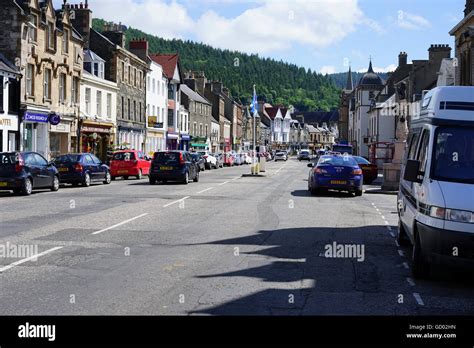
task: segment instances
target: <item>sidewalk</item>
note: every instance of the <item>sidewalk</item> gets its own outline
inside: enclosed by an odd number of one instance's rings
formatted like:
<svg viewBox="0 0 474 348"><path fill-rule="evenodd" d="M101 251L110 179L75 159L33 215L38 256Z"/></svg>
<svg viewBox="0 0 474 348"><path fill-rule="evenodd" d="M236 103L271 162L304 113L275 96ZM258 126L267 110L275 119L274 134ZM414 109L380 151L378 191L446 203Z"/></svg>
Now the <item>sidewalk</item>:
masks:
<svg viewBox="0 0 474 348"><path fill-rule="evenodd" d="M398 190L394 191L382 190L381 185L382 187L383 181L383 175L381 174L380 173L378 177L372 184L368 185L364 185L364 193L369 194L381 194L396 195L398 194Z"/></svg>

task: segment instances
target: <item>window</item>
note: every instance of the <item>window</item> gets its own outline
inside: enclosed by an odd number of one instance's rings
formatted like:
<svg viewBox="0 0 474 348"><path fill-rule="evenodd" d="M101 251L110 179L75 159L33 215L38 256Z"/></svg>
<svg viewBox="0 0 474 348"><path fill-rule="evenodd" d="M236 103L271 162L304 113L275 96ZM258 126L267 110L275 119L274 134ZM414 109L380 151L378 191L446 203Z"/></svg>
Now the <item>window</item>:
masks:
<svg viewBox="0 0 474 348"><path fill-rule="evenodd" d="M108 92L106 101L106 105L107 111L106 109L107 114L107 118L111 118L112 108L112 94Z"/></svg>
<svg viewBox="0 0 474 348"><path fill-rule="evenodd" d="M148 76L147 79L147 90L150 91L151 87L150 80L150 76Z"/></svg>
<svg viewBox="0 0 474 348"><path fill-rule="evenodd" d="M155 79L153 79L152 82L152 93L155 93L156 91L155 86L156 82L155 84Z"/></svg>
<svg viewBox="0 0 474 348"><path fill-rule="evenodd" d="M161 122L164 122L165 113L165 109L163 107L162 109L161 116L162 114Z"/></svg>
<svg viewBox="0 0 474 348"><path fill-rule="evenodd" d="M48 22L47 26L46 35L46 39L47 47L48 49L53 50L55 49L55 34L54 23L52 22Z"/></svg>
<svg viewBox="0 0 474 348"><path fill-rule="evenodd" d="M68 54L69 52L69 31L66 29L64 29L62 40L62 50L63 54Z"/></svg>
<svg viewBox="0 0 474 348"><path fill-rule="evenodd" d="M131 86L132 82L132 67L130 66L128 66L128 82Z"/></svg>
<svg viewBox="0 0 474 348"><path fill-rule="evenodd" d="M168 127L173 127L174 125L174 118L173 109L169 109L168 112Z"/></svg>
<svg viewBox="0 0 474 348"><path fill-rule="evenodd" d="M49 69L45 69L44 72L44 99L46 100L50 100L51 98L51 70Z"/></svg>
<svg viewBox="0 0 474 348"><path fill-rule="evenodd" d="M60 103L65 103L66 97L66 74L62 73L60 74L59 83L59 99Z"/></svg>
<svg viewBox="0 0 474 348"><path fill-rule="evenodd" d="M72 83L71 86L72 86L71 91L71 100L73 104L77 104L78 101L79 79L78 77L73 77Z"/></svg>
<svg viewBox="0 0 474 348"><path fill-rule="evenodd" d="M28 96L33 96L34 94L34 66L33 64L29 64L27 65L26 78L26 92Z"/></svg>
<svg viewBox="0 0 474 348"><path fill-rule="evenodd" d="M121 64L122 77L121 80L123 83L125 80L125 62L122 61Z"/></svg>
<svg viewBox="0 0 474 348"><path fill-rule="evenodd" d="M168 89L168 99L173 100L174 100L173 86L171 84Z"/></svg>
<svg viewBox="0 0 474 348"><path fill-rule="evenodd" d="M125 117L125 100L123 96L121 98L121 115L124 120Z"/></svg>
<svg viewBox="0 0 474 348"><path fill-rule="evenodd" d="M137 69L134 69L134 75L133 77L134 79L133 83L134 87L138 87L138 82L137 77L138 79Z"/></svg>
<svg viewBox="0 0 474 348"><path fill-rule="evenodd" d="M155 116L155 106L153 106L152 109L152 116Z"/></svg>
<svg viewBox="0 0 474 348"><path fill-rule="evenodd" d="M136 105L136 101L133 101L133 120L136 120L137 119L137 115L136 111L137 113Z"/></svg>
<svg viewBox="0 0 474 348"><path fill-rule="evenodd" d="M197 126L196 122L194 122L193 127L193 135L197 136Z"/></svg>
<svg viewBox="0 0 474 348"><path fill-rule="evenodd" d="M90 88L86 88L85 93L85 100L86 110L86 114L89 115L91 114L91 90Z"/></svg>
<svg viewBox="0 0 474 348"><path fill-rule="evenodd" d="M103 116L102 115L102 93L101 91L97 91L96 94L96 115L99 117Z"/></svg>
<svg viewBox="0 0 474 348"><path fill-rule="evenodd" d="M0 113L3 113L4 111L3 106L4 108L4 88L0 88ZM0 135L3 135L3 133L4 132L0 131ZM0 146L2 146L3 142L1 145L0 143Z"/></svg>
<svg viewBox="0 0 474 348"><path fill-rule="evenodd" d="M160 84L158 80L157 82L157 93L159 96L160 92Z"/></svg>
<svg viewBox="0 0 474 348"><path fill-rule="evenodd" d="M78 47L76 46L74 46L74 63L77 64L81 64L82 57L82 53Z"/></svg>
<svg viewBox="0 0 474 348"><path fill-rule="evenodd" d="M205 125L205 135L207 138L208 134L208 125Z"/></svg>
<svg viewBox="0 0 474 348"><path fill-rule="evenodd" d="M427 161L427 157L429 141L430 134L428 130L424 130L422 138L420 148L418 155L418 161L420 161L420 171L425 172Z"/></svg>
<svg viewBox="0 0 474 348"><path fill-rule="evenodd" d="M37 35L38 21L38 17L37 15L31 14L30 18L30 22L28 24L28 28L29 40L35 42L37 41Z"/></svg>
<svg viewBox="0 0 474 348"><path fill-rule="evenodd" d="M200 131L199 135L202 136L203 136L203 126L204 125L200 124Z"/></svg>
<svg viewBox="0 0 474 348"><path fill-rule="evenodd" d="M128 101L128 119L131 119L131 102L129 98Z"/></svg>
<svg viewBox="0 0 474 348"><path fill-rule="evenodd" d="M142 118L142 104L143 103L139 102L139 110L138 108L139 116L139 121L143 121Z"/></svg>
<svg viewBox="0 0 474 348"><path fill-rule="evenodd" d="M165 94L165 84L163 81L162 86L162 96L166 95Z"/></svg>
<svg viewBox="0 0 474 348"><path fill-rule="evenodd" d="M419 135L421 134L417 133L414 133L411 138L410 146L408 152L408 159L414 159L415 157L418 141Z"/></svg>

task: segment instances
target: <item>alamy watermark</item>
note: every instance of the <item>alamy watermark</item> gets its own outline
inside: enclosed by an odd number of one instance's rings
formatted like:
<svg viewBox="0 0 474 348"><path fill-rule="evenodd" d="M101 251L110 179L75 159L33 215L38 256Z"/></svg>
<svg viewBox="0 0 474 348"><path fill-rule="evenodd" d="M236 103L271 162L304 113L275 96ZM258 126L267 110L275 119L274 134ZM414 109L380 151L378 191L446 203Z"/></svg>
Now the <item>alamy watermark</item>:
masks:
<svg viewBox="0 0 474 348"><path fill-rule="evenodd" d="M38 254L38 245L28 244L13 244L9 242L4 243L6 244L0 244L0 258L19 258L23 259L32 257ZM36 258L33 258L32 261L36 261Z"/></svg>
<svg viewBox="0 0 474 348"><path fill-rule="evenodd" d="M332 242L334 243L325 245L325 250L324 257L329 258L352 258L357 259L358 262L365 262L365 245L361 244L339 244L336 242Z"/></svg>

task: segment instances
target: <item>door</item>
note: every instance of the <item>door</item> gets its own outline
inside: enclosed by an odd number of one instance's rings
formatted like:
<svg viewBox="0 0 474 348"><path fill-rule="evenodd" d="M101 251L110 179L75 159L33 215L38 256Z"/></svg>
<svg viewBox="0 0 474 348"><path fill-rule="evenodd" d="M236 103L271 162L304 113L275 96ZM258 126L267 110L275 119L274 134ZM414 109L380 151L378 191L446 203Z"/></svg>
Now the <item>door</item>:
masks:
<svg viewBox="0 0 474 348"><path fill-rule="evenodd" d="M92 181L100 179L98 176L98 171L97 166L93 159L91 154L85 154L83 158L84 167L87 173L88 172L89 172L90 178Z"/></svg>
<svg viewBox="0 0 474 348"><path fill-rule="evenodd" d="M107 167L103 164L101 160L96 157L97 156L90 154L92 155L90 155L95 165L96 178L102 180L100 179L105 179L106 174L107 170Z"/></svg>
<svg viewBox="0 0 474 348"><path fill-rule="evenodd" d="M189 175L190 179L194 179L196 176L197 175L196 164L197 163L193 162L192 157L189 153L185 153L184 155L185 157L186 163L187 169L188 167Z"/></svg>
<svg viewBox="0 0 474 348"><path fill-rule="evenodd" d="M52 186L54 175L54 171L53 167L49 165L47 160L42 156L38 154L35 153L34 156L37 168L38 168L39 172L39 178L40 178L39 182L40 186L38 187L48 187Z"/></svg>

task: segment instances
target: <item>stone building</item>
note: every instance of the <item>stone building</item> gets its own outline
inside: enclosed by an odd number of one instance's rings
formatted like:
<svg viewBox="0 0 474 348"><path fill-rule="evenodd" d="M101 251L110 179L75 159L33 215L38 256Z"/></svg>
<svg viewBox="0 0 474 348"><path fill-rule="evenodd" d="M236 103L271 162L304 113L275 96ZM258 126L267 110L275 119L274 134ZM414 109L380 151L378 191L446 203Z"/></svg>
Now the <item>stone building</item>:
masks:
<svg viewBox="0 0 474 348"><path fill-rule="evenodd" d="M73 24L83 37L85 48L92 51L105 61L105 68L104 75L105 79L117 83L118 90L117 95L117 127L116 146L132 148L143 151L145 147L146 125L146 95L145 82L148 71L148 63L126 49L124 28L121 24L107 23L104 29L101 33L92 28L92 13L86 0L85 5L72 5L65 4L66 8L73 8L74 14Z"/></svg>
<svg viewBox="0 0 474 348"><path fill-rule="evenodd" d="M19 85L18 81L21 77L17 68L0 53L0 135L0 152L14 151L19 150L19 106L19 102L18 95Z"/></svg>
<svg viewBox="0 0 474 348"><path fill-rule="evenodd" d="M19 96L21 123L20 128L21 140L20 149L25 150L37 151L49 159L54 155L78 149L79 83L83 69L83 39L72 25L70 8L54 9L52 1L22 0L2 1L0 36L0 51L19 68L23 77L19 87Z"/></svg>
<svg viewBox="0 0 474 348"><path fill-rule="evenodd" d="M215 82L207 82L205 86L204 94L205 98L211 102L212 106L212 115L215 120L219 123L219 137L218 144L214 152L226 152L231 150L231 121L225 117L225 97L222 92L223 86L221 82L213 81Z"/></svg>
<svg viewBox="0 0 474 348"><path fill-rule="evenodd" d="M466 3L464 13L464 18L450 31L450 35L455 37L455 53L456 61L455 84L463 86L474 86L474 0L466 0Z"/></svg>
<svg viewBox="0 0 474 348"><path fill-rule="evenodd" d="M348 75L347 76L347 80L345 88L341 91L341 95L339 113L338 130L339 128L339 137L338 141L348 141L349 137L349 132L348 128L349 124L349 115L350 107L353 96L353 92L354 88L351 68L349 67Z"/></svg>

